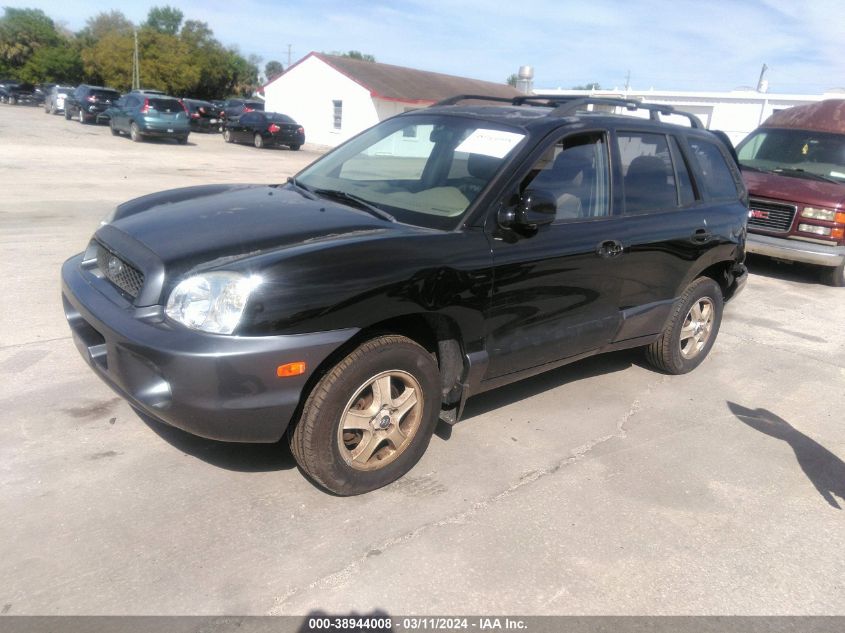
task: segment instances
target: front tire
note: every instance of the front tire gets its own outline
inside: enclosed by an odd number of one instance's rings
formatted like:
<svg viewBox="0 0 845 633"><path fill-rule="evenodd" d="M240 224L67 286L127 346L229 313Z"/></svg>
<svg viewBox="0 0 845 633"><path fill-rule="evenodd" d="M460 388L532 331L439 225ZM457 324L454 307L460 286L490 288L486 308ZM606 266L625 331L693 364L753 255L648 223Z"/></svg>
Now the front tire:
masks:
<svg viewBox="0 0 845 633"><path fill-rule="evenodd" d="M845 287L845 261L836 267L824 267L822 274L822 281L828 285L836 287Z"/></svg>
<svg viewBox="0 0 845 633"><path fill-rule="evenodd" d="M380 488L400 478L414 466L426 450L438 419L441 401L439 369L432 355L412 340L399 335L385 335L367 341L354 350L324 375L308 396L298 423L289 433L291 451L302 470L321 486L338 495L356 495Z"/></svg>
<svg viewBox="0 0 845 633"><path fill-rule="evenodd" d="M78 112L78 120L80 124L84 124L88 121L87 120L81 108Z"/></svg>
<svg viewBox="0 0 845 633"><path fill-rule="evenodd" d="M724 301L722 291L718 284L708 277L700 277L690 284L675 307L665 328L658 339L646 348L646 356L649 363L654 367L669 374L683 374L693 370L706 358L716 339L721 323Z"/></svg>
<svg viewBox="0 0 845 633"><path fill-rule="evenodd" d="M120 134L119 130L117 130L113 123L114 122L110 122L110 126L111 134L114 136L119 136Z"/></svg>

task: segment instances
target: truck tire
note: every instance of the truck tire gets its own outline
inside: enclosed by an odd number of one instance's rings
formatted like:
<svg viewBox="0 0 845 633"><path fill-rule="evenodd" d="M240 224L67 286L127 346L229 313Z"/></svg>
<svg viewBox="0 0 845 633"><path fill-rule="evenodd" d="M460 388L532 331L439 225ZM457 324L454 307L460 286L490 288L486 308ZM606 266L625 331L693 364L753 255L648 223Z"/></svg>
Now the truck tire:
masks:
<svg viewBox="0 0 845 633"><path fill-rule="evenodd" d="M715 341L721 324L724 301L722 291L718 284L708 277L700 277L689 285L676 305L669 320L659 338L646 348L646 356L649 363L657 369L675 375L686 373L696 368L707 356Z"/></svg>
<svg viewBox="0 0 845 633"><path fill-rule="evenodd" d="M401 477L413 467L425 452L438 420L441 402L438 367L432 355L412 340L399 335L384 335L364 342L329 370L308 394L299 422L288 432L291 450L301 469L319 485L336 494L345 496L361 494L384 486Z"/></svg>
<svg viewBox="0 0 845 633"><path fill-rule="evenodd" d="M826 267L823 269L822 276L823 281L828 285L836 287L845 287L845 261L838 266L834 267Z"/></svg>

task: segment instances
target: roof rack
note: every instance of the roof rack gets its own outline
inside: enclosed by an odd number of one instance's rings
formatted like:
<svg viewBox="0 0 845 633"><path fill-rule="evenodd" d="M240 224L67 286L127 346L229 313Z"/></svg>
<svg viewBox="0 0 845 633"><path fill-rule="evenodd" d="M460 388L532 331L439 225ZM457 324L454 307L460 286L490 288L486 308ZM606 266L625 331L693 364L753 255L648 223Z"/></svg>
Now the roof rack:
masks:
<svg viewBox="0 0 845 633"><path fill-rule="evenodd" d="M514 97L500 97L480 95L457 95L437 102L433 106L449 106L468 100L488 101L500 103L507 103L515 106L528 105L555 108L547 115L558 117L574 115L586 106L593 105L605 105L625 108L630 111L639 110L646 110L650 112L650 120L660 121L659 115L676 115L685 117L690 120L691 127L703 130L704 126L698 117L691 113L685 112L668 105L646 104L637 100L606 97L581 97L570 95L539 95L522 95Z"/></svg>
<svg viewBox="0 0 845 633"><path fill-rule="evenodd" d="M548 116L570 116L589 105L607 105L626 108L631 111L640 109L650 111L650 120L659 121L659 115L676 115L685 117L690 120L691 127L700 129L705 127L698 117L691 113L678 110L668 105L646 104L636 100L616 98L592 97L583 97L567 101L556 107Z"/></svg>

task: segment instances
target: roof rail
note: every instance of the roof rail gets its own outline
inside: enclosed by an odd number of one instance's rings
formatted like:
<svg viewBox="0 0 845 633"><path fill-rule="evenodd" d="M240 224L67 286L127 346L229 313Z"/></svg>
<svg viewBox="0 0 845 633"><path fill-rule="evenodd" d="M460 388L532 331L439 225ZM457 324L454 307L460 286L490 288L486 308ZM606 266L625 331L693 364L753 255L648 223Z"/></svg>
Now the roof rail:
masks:
<svg viewBox="0 0 845 633"><path fill-rule="evenodd" d="M432 106L447 106L454 105L462 101L471 100L487 101L510 104L516 106L529 105L555 108L547 115L558 117L573 115L588 105L606 105L625 108L630 111L637 110L646 110L650 112L650 120L660 121L659 115L676 115L685 117L690 120L691 127L703 129L704 125L694 114L678 110L669 105L649 104L643 103L637 100L607 97L581 97L570 95L521 95L513 97L501 97L478 95L457 95L437 102Z"/></svg>
<svg viewBox="0 0 845 633"><path fill-rule="evenodd" d="M648 110L650 114L650 120L660 121L659 115L676 115L685 117L690 120L691 127L700 129L705 127L698 117L691 113L678 110L668 105L646 104L639 101L630 99L595 97L583 97L566 101L555 108L548 116L567 116L572 115L587 105L607 105L626 108L628 110Z"/></svg>
<svg viewBox="0 0 845 633"><path fill-rule="evenodd" d="M462 101L469 100L475 100L490 101L506 103L513 105L514 98L508 97L499 97L479 95L471 95L464 94L460 95L457 95L434 103L432 107L454 105Z"/></svg>

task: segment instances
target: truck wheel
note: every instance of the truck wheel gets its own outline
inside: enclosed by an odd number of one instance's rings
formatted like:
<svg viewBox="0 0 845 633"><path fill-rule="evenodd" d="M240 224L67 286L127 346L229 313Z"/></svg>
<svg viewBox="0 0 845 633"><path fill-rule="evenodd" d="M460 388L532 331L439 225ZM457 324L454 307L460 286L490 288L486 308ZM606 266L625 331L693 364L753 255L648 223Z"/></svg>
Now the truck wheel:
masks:
<svg viewBox="0 0 845 633"><path fill-rule="evenodd" d="M304 472L327 490L342 496L361 494L384 486L398 479L413 467L425 452L438 419L441 404L438 367L432 355L413 341L403 336L384 335L363 343L325 374L309 394L298 422L289 433L290 446L295 459Z"/></svg>
<svg viewBox="0 0 845 633"><path fill-rule="evenodd" d="M822 276L823 281L828 285L836 287L845 287L845 261L836 267L826 267L823 269Z"/></svg>
<svg viewBox="0 0 845 633"><path fill-rule="evenodd" d="M646 356L649 363L655 368L670 374L683 374L692 370L700 364L708 354L714 343L720 327L723 309L723 297L721 289L711 278L701 277L690 284L675 307L669 321L657 340L646 348Z"/></svg>

